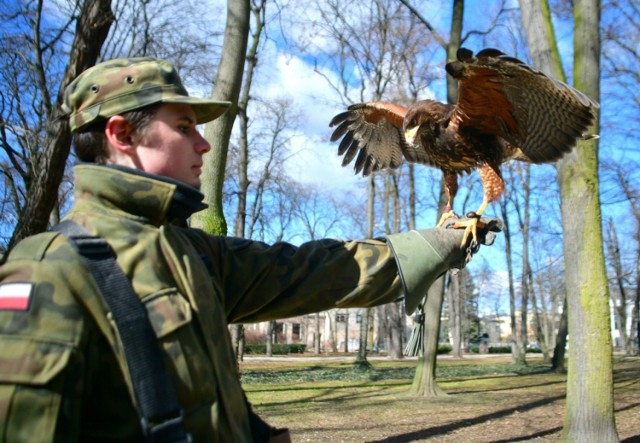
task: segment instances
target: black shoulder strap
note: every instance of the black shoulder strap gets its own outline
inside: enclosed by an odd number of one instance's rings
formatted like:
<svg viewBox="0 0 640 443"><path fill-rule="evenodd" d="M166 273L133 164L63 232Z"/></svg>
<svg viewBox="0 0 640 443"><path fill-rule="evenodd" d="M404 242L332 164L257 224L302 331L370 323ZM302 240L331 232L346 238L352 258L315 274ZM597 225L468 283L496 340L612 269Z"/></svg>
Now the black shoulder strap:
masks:
<svg viewBox="0 0 640 443"><path fill-rule="evenodd" d="M103 297L112 315L121 339L125 356L132 381L143 432L148 442L191 442L191 437L186 431L183 418L183 412L178 402L164 361L164 357L148 318L146 309L139 298L134 292L130 282L115 260L113 250L103 238L91 236L86 230L71 220L66 220L51 229L62 233L75 245L100 288Z"/></svg>

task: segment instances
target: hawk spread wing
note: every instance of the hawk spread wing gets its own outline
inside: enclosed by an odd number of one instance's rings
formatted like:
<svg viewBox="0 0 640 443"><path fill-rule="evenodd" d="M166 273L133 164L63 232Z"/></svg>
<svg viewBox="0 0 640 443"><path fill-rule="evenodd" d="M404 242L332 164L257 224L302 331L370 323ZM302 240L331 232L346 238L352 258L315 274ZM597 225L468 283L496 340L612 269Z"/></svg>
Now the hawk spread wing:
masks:
<svg viewBox="0 0 640 443"><path fill-rule="evenodd" d="M598 105L581 92L560 81L554 79L515 58L509 57L494 49L485 49L474 57L470 50L462 49L458 52L458 60L445 65L447 72L459 81L459 94L452 118L463 131L467 129L498 136L520 149L526 160L532 163L543 163L555 161L574 147L576 142L593 123Z"/></svg>

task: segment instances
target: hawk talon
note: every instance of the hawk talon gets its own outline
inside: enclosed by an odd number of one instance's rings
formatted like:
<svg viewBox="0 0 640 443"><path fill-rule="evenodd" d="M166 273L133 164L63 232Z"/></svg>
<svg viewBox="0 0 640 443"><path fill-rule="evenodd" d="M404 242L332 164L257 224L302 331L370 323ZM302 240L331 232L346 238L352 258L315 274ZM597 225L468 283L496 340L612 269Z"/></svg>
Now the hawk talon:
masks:
<svg viewBox="0 0 640 443"><path fill-rule="evenodd" d="M436 227L439 227L443 226L446 221L447 220L451 218L459 218L452 209L448 211L443 213Z"/></svg>
<svg viewBox="0 0 640 443"><path fill-rule="evenodd" d="M469 219L455 222L452 227L455 228L466 228L461 242L461 247L467 247L474 249L476 249L478 245L477 229L480 224L481 228L485 224L481 224L479 215L476 215L476 217L470 217ZM467 246L470 234L471 236L471 241Z"/></svg>

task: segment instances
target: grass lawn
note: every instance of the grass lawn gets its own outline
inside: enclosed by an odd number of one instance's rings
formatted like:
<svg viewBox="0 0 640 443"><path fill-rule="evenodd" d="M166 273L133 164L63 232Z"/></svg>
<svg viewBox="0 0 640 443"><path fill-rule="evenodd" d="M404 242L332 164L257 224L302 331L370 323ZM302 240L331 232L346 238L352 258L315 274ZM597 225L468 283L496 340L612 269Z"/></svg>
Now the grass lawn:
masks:
<svg viewBox="0 0 640 443"><path fill-rule="evenodd" d="M528 357L528 366L511 365L509 357L495 356L481 358L469 356L463 359L443 359L438 361L437 377L439 386L449 394L445 397L429 398L414 398L407 395L415 370L416 360L398 361L374 360L369 371L358 370L352 364L353 359L343 361L296 358L274 361L246 360L240 364L243 385L250 400L259 414L274 426L289 428L294 442L473 442L556 441L562 429L566 375L551 373L539 359ZM640 357L615 357L615 381L616 421L620 440L626 443L640 442Z"/></svg>

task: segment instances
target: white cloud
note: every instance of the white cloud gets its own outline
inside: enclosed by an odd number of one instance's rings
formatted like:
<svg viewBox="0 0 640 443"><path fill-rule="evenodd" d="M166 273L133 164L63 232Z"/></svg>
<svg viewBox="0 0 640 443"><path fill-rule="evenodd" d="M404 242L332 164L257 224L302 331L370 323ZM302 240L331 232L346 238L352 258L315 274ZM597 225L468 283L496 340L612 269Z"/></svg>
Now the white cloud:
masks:
<svg viewBox="0 0 640 443"><path fill-rule="evenodd" d="M289 97L297 111L301 113L298 135L292 139L290 150L292 154L289 158L287 168L292 178L305 183L312 183L328 188L354 189L362 178L356 177L351 166L345 168L341 166L341 158L337 154L338 144L329 142L330 132L329 123L334 114L342 111L339 98L336 93L328 84L326 79L314 71L314 67L308 64L301 58L280 52L272 44L271 48L265 48L264 59L275 60L270 66L265 65L260 75L262 84L257 88L262 98L272 98ZM335 74L324 71L323 75L332 78Z"/></svg>

